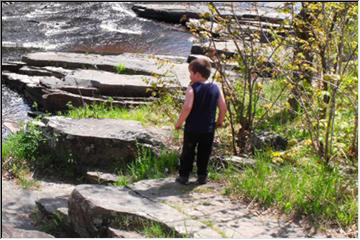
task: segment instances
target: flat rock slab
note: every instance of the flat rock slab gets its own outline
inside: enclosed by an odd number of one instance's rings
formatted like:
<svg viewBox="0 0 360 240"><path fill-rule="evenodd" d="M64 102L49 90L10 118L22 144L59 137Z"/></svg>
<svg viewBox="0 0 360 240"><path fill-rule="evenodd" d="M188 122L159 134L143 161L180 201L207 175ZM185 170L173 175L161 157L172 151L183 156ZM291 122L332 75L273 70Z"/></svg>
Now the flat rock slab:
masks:
<svg viewBox="0 0 360 240"><path fill-rule="evenodd" d="M101 171L88 171L86 174L86 178L89 183L98 184L111 184L116 182L118 178L118 176L114 174L99 172Z"/></svg>
<svg viewBox="0 0 360 240"><path fill-rule="evenodd" d="M214 42L218 53L223 54L226 56L232 56L238 52L237 48L234 42L230 40L228 41L220 41ZM194 54L205 54L208 52L208 48L209 44L208 42L200 44L201 43L194 43L191 49L191 53ZM270 56L273 51L272 48L263 44L257 44L256 46L258 49L259 53L266 56ZM243 46L238 42L240 50L241 51L243 50ZM258 53L254 55L256 56ZM213 45L210 46L213 47Z"/></svg>
<svg viewBox="0 0 360 240"><path fill-rule="evenodd" d="M120 64L124 67L122 74L152 75L154 74L163 75L170 71L174 72L180 80L185 78L188 82L188 75L184 76L188 71L187 64L178 64L174 63L160 67L160 64L154 59L147 57L142 57L140 58L135 55L126 54L124 55L107 55L87 54L75 53L53 52L39 52L35 53L31 53L23 57L23 61L32 66L38 66L42 67L47 66L52 66L61 67L69 69L89 69L102 70L112 72L117 72L116 68Z"/></svg>
<svg viewBox="0 0 360 240"><path fill-rule="evenodd" d="M26 65L26 63L17 61L12 61L14 62L7 62L1 63L1 70L4 71L9 71L16 72L22 67Z"/></svg>
<svg viewBox="0 0 360 240"><path fill-rule="evenodd" d="M274 216L254 213L247 209L247 205L229 199L221 194L223 187L218 184L212 183L200 186L193 184L185 186L174 183L174 178L168 178L156 180L145 180L137 182L128 187L135 192L153 201L160 202L176 209L185 215L208 226L223 238L263 238L278 237L303 238L308 236L301 227L294 223L288 222ZM215 239L215 236L210 237Z"/></svg>
<svg viewBox="0 0 360 240"><path fill-rule="evenodd" d="M209 12L209 9L206 3L191 3L187 4L183 3L163 3L159 4L137 4L132 7L132 10L140 17L173 23L182 23L191 18L199 19L202 13ZM235 14L238 18L243 19L255 19L256 17L260 17L260 20L265 22L278 23L282 22L289 14L285 14L276 12L276 9L284 4L274 3L266 3L258 4L258 9L256 10L253 6L249 5L248 7L244 8L244 6L235 3L234 6L235 10ZM225 3L219 4L215 3L223 16L233 16L231 5L230 3L226 4Z"/></svg>
<svg viewBox="0 0 360 240"><path fill-rule="evenodd" d="M176 237L186 236L202 238L218 238L221 236L202 223L192 219L173 208L167 205L145 198L129 189L110 186L96 185L78 185L72 193L69 199L69 216L76 232L82 237L106 237L109 227L122 230L138 231L140 232L144 225L150 226L154 224L158 224L167 232L173 232Z"/></svg>
<svg viewBox="0 0 360 240"><path fill-rule="evenodd" d="M139 122L127 120L113 119L74 119L57 116L55 117L48 117L43 120L46 125L43 129L49 138L49 146L51 150L57 153L62 153L66 152L71 154L81 166L88 168L96 168L103 171L108 172L109 170L114 171L115 167L120 167L125 165L136 158L139 147L145 147L150 149L155 152L160 149L165 147L171 135L169 130L149 127L143 127Z"/></svg>
<svg viewBox="0 0 360 240"><path fill-rule="evenodd" d="M30 219L30 215L36 208L36 201L42 198L56 198L57 196L70 195L71 191L74 189L74 185L61 183L53 183L39 180L39 188L35 189L23 189L14 182L2 179L2 225L6 224L11 226L15 228L26 230L37 230Z"/></svg>
<svg viewBox="0 0 360 240"><path fill-rule="evenodd" d="M69 74L65 77L63 81L58 82L42 81L42 84L52 88L67 87L71 86L76 88L77 86L87 88L92 88L96 89L97 94L109 96L136 97L147 97L151 96L151 91L147 91L150 89L151 85L150 83L156 83L158 82L157 78L151 76L141 75L126 75L113 73L111 72L95 70L77 70Z"/></svg>
<svg viewBox="0 0 360 240"><path fill-rule="evenodd" d="M39 107L51 112L61 111L67 109L67 103L70 102L75 107L79 107L85 104L105 103L108 102L108 97L100 94L109 94L113 97L112 106L125 107L143 105L150 103L153 99L149 98L150 93L146 91L149 87L142 86L128 85L129 81L124 76L116 84L111 85L111 77L117 77L117 74L115 74L107 72L98 73L98 71L84 70L89 78L85 77L80 69L80 73L68 73L72 78L66 81L53 76L32 76L10 72L2 72L2 78L4 83L11 88L23 94L29 100L37 103ZM127 75L131 79L141 81L140 75ZM119 97L111 94L118 94L122 97ZM136 96L139 94L147 97ZM153 77L147 76L148 80ZM93 77L89 76L89 74L93 74ZM109 74L115 75L110 77Z"/></svg>

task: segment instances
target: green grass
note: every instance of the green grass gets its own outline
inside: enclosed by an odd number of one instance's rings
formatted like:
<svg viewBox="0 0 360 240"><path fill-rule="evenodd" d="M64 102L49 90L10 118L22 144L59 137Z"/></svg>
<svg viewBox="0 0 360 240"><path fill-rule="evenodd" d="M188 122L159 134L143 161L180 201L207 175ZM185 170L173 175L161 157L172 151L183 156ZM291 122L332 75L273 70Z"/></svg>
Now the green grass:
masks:
<svg viewBox="0 0 360 240"><path fill-rule="evenodd" d="M157 156L151 152L148 148L140 148L139 153L135 161L129 164L126 170L119 173L118 181L113 185L120 186L124 186L129 184L129 183L145 179L154 179L163 178L171 174L176 172L178 161L179 156L176 152L166 151L164 150Z"/></svg>
<svg viewBox="0 0 360 240"><path fill-rule="evenodd" d="M156 104L147 105L143 106L139 106L131 109L119 107L113 107L108 104L95 104L93 105L87 105L84 107L77 107L79 108L70 107L70 110L66 113L64 115L68 117L76 119L85 118L105 118L116 119L133 120L138 121L145 125L166 126L164 125L172 126L174 123L175 116L170 116L162 111L160 106ZM63 113L59 114L63 115Z"/></svg>
<svg viewBox="0 0 360 240"><path fill-rule="evenodd" d="M160 224L155 224L156 223L152 224L148 225L150 226L145 226L143 230L143 234L148 238L175 238L177 237L175 232L168 232L163 229Z"/></svg>
<svg viewBox="0 0 360 240"><path fill-rule="evenodd" d="M271 154L264 152L258 152L256 156L257 163L255 168L248 168L241 174L227 174L228 180L228 185L225 190L225 194L246 196L250 200L255 200L266 207L275 206L287 213L310 217L320 224L337 223L344 227L357 223L357 188L355 182L350 182L336 169L329 169L318 163L316 159L309 159L309 163L301 166L295 167L291 163L286 163L281 166L272 164Z"/></svg>
<svg viewBox="0 0 360 240"><path fill-rule="evenodd" d="M38 126L31 122L24 128L22 128L19 132L10 135L2 145L2 170L6 171L14 175L24 188L28 188L37 184L36 181L32 180L29 176L31 172L37 171L37 173L53 175L54 174L58 174L62 177L69 177L71 178L76 176L75 167L76 163L74 162L70 153L66 149L63 151L52 151L48 145L48 140Z"/></svg>
<svg viewBox="0 0 360 240"><path fill-rule="evenodd" d="M2 169L14 175L18 180L20 184L23 188L30 188L36 186L37 182L29 177L31 170L37 165L37 161L41 159L39 149L40 146L44 140L43 136L40 130L34 125L30 123L27 125L26 129L23 129L16 133L10 135L2 145Z"/></svg>
<svg viewBox="0 0 360 240"><path fill-rule="evenodd" d="M118 74L122 74L125 73L126 69L125 65L123 64L118 64L116 67L116 71Z"/></svg>

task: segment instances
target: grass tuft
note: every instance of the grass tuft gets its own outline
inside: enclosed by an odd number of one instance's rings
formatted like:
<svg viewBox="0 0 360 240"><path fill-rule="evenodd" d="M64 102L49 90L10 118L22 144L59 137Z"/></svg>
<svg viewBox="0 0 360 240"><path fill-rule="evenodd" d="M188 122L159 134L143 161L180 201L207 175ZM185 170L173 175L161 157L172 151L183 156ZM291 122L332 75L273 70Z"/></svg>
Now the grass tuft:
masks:
<svg viewBox="0 0 360 240"><path fill-rule="evenodd" d="M343 227L357 222L357 191L349 192L345 192L344 189L349 183L338 169L330 169L312 159L313 163L302 166L294 167L292 164L286 163L281 166L273 165L270 153L264 152L258 152L256 155L257 163L255 168L248 168L241 174L229 174L229 184L225 190L226 193L232 195L245 195L251 200L255 200L267 207L272 205L282 209L285 213L311 217L323 223L332 223L337 222Z"/></svg>

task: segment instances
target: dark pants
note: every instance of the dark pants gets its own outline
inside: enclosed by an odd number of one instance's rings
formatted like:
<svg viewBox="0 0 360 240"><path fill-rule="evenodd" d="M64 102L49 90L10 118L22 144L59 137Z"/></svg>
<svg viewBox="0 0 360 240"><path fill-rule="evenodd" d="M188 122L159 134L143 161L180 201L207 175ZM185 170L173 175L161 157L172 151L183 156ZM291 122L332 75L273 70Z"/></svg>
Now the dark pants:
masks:
<svg viewBox="0 0 360 240"><path fill-rule="evenodd" d="M180 176L188 178L190 173L192 172L193 164L195 156L195 150L197 147L197 176L207 176L207 168L210 156L212 150L212 146L214 138L214 132L210 133L193 133L184 131L184 136L183 147L181 156L180 161L180 165L179 174Z"/></svg>

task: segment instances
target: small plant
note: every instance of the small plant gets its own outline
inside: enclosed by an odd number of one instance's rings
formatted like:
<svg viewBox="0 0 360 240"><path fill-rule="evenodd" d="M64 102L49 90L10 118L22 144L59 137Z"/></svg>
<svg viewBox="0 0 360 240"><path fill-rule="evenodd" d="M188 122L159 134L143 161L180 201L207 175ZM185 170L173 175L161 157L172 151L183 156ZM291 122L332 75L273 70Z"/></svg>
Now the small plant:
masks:
<svg viewBox="0 0 360 240"><path fill-rule="evenodd" d="M112 185L121 187L123 186L127 186L129 184L130 180L128 176L120 175L119 175L116 182Z"/></svg>
<svg viewBox="0 0 360 240"><path fill-rule="evenodd" d="M125 73L126 69L125 65L120 63L120 65L119 63L116 67L116 71L118 74L122 74Z"/></svg>
<svg viewBox="0 0 360 240"><path fill-rule="evenodd" d="M148 226L145 226L143 230L145 237L156 238L176 238L176 234L174 231L168 232L163 229L163 227L159 224L153 223Z"/></svg>
<svg viewBox="0 0 360 240"><path fill-rule="evenodd" d="M166 176L172 172L175 172L178 162L178 157L177 153L165 151L161 152L157 158L149 148L140 147L138 156L136 160L128 166L129 175L136 181L144 179L161 178Z"/></svg>
<svg viewBox="0 0 360 240"><path fill-rule="evenodd" d="M63 238L72 237L72 238L79 237L77 233L74 232L70 226L66 223L66 219L58 213L53 214L50 216L45 216L38 210L33 210L35 211L31 212L30 216L35 226L40 230L47 233L59 238Z"/></svg>
<svg viewBox="0 0 360 240"><path fill-rule="evenodd" d="M3 162L2 169L9 172L16 177L24 188L28 188L36 185L36 182L27 176L30 175L30 171L36 164L39 159L40 152L39 151L40 146L45 140L40 129L35 125L30 122L27 126L18 132L10 135L2 145L2 156Z"/></svg>
<svg viewBox="0 0 360 240"><path fill-rule="evenodd" d="M138 151L138 155L134 162L130 163L125 170L119 171L117 182L113 184L116 186L126 186L132 182L133 182L145 179L163 178L175 172L177 167L178 161L178 153L170 151L162 150L158 156L153 153L151 149L144 147L139 147Z"/></svg>

